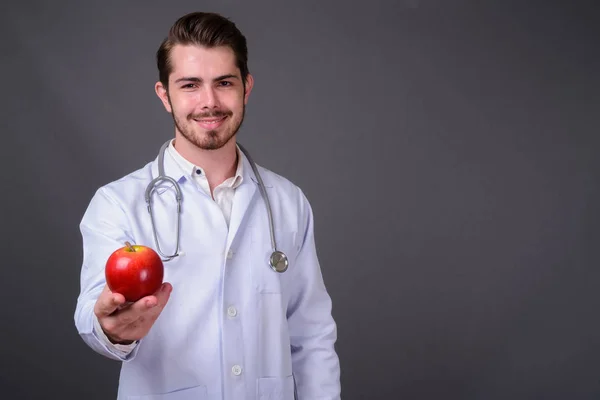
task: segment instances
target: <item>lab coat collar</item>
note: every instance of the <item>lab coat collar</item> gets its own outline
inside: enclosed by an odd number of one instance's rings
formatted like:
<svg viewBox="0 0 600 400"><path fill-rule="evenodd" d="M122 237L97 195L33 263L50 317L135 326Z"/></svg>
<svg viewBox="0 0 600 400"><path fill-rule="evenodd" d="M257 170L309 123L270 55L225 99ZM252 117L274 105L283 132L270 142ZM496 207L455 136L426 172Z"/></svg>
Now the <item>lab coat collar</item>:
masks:
<svg viewBox="0 0 600 400"><path fill-rule="evenodd" d="M165 174L181 184L188 179L190 179L190 171L185 171L168 152L170 151L165 151L164 160L164 166ZM243 165L242 172L243 180L242 185L245 183L253 183L253 186L258 185L258 180L247 157L238 147L237 150ZM153 179L159 175L158 164L159 157L157 153L156 159L155 158L151 168ZM273 187L262 174L261 177L266 187L268 188Z"/></svg>
<svg viewBox="0 0 600 400"><path fill-rule="evenodd" d="M228 250L245 218L246 212L256 196L260 196L258 185L258 180L246 155L240 149L241 161L243 165L242 173L243 177L242 183L236 188L233 203L230 221L229 231L226 246ZM166 175L172 178L180 184L191 178L188 171L184 171L170 154L166 151L164 157L164 170ZM159 175L158 168L158 162L159 158L158 154L151 166L153 179ZM158 184L155 193L161 194L168 190L172 185L169 183ZM266 174L260 174L267 190L272 187L268 179L264 175ZM260 167L257 167L260 172Z"/></svg>
<svg viewBox="0 0 600 400"><path fill-rule="evenodd" d="M243 164L242 172L243 178L242 182L236 189L234 197L230 221L229 232L226 247L228 251L238 231L244 220L248 209L258 192L257 178L246 155L240 150L238 151L241 156L240 160Z"/></svg>
<svg viewBox="0 0 600 400"><path fill-rule="evenodd" d="M164 171L166 176L170 177L175 180L178 184L182 184L187 179L189 174L184 171L177 163L175 159L170 155L169 151L165 151L163 161L164 159ZM155 178L159 176L159 155L158 153L151 167L152 174L152 178ZM169 184L164 184L158 185L155 191L158 195L164 193L167 188L171 185Z"/></svg>

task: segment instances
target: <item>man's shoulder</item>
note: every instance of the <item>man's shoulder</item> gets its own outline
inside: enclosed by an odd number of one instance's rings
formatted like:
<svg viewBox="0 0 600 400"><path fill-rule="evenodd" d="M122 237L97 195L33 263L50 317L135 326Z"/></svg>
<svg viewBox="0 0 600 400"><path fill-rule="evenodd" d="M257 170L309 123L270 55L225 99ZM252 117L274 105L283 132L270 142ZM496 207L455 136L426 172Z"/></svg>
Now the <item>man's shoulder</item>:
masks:
<svg viewBox="0 0 600 400"><path fill-rule="evenodd" d="M301 188L289 178L278 173L261 165L257 165L258 170L266 188L274 188L279 191L288 192L286 191L292 192L301 191Z"/></svg>
<svg viewBox="0 0 600 400"><path fill-rule="evenodd" d="M292 201L300 204L308 201L301 187L289 178L273 171L261 165L257 165L260 175L268 192L271 192L275 195L280 197L287 202Z"/></svg>
<svg viewBox="0 0 600 400"><path fill-rule="evenodd" d="M148 184L152 178L152 167L154 160L145 164L145 165L101 186L98 190L99 192L103 192L109 195L115 199L136 192L145 191Z"/></svg>
<svg viewBox="0 0 600 400"><path fill-rule="evenodd" d="M86 210L84 214L82 223L87 220L96 220L99 218L111 218L117 215L122 215L123 210L129 210L142 204L140 201L147 186L150 181L148 177L151 177L152 162L148 162L147 164L119 178L99 186L91 197Z"/></svg>

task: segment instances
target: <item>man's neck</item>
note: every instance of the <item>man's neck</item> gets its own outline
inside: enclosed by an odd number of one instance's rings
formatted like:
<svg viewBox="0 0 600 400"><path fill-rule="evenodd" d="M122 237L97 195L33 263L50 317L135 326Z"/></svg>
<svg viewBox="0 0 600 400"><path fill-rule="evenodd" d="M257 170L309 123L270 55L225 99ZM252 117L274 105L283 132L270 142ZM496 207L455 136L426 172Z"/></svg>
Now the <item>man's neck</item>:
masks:
<svg viewBox="0 0 600 400"><path fill-rule="evenodd" d="M203 169L210 187L211 195L215 187L216 187L227 179L234 176L237 168L238 157L236 145L235 137L230 140L226 145L219 149L215 150L207 150L201 149L191 143L181 136L177 134L174 145L175 149L187 160L197 166Z"/></svg>

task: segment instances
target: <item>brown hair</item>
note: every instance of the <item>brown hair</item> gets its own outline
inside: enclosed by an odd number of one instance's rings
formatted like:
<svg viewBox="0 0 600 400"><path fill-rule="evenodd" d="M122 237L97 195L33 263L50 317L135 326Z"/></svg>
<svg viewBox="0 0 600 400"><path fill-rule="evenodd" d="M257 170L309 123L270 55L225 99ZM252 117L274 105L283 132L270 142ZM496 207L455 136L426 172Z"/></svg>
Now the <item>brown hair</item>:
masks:
<svg viewBox="0 0 600 400"><path fill-rule="evenodd" d="M202 12L194 12L183 16L176 21L170 29L168 35L161 44L156 54L157 65L159 73L159 79L166 89L168 86L168 82L172 69L170 54L173 47L178 44L185 45L194 44L210 48L220 46L229 46L234 52L237 66L240 70L242 80L244 84L249 73L247 62L248 55L246 39L233 22L219 14Z"/></svg>

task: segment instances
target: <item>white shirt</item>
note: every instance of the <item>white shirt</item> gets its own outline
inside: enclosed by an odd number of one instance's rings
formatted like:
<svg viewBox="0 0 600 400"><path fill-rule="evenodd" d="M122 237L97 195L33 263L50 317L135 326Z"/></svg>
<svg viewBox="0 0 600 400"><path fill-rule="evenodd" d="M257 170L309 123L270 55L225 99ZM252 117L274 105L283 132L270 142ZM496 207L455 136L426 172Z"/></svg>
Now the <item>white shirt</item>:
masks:
<svg viewBox="0 0 600 400"><path fill-rule="evenodd" d="M218 205L223 213L228 226L230 221L231 212L235 190L243 182L243 162L238 162L236 172L234 176L227 179L214 189L212 197ZM183 157L175 148L173 139L167 149L181 168L192 176L194 181L204 190L207 195L211 196L209 184L204 171L202 168L193 164ZM236 146L237 156L237 161L241 160L241 151Z"/></svg>
<svg viewBox="0 0 600 400"><path fill-rule="evenodd" d="M195 165L183 157L175 148L173 144L175 140L172 140L167 150L181 168L192 177L193 181L197 183L204 191L207 195L212 197L217 204L221 210L228 226L230 222L231 212L235 190L243 182L243 164L241 161L241 151L236 147L238 164L235 175L227 179L215 188L212 196L209 184L204 171L201 167ZM97 318L94 318L94 324L97 335L105 344L114 346L125 356L131 352L137 344L137 342L128 345L114 344L107 337L101 327Z"/></svg>

